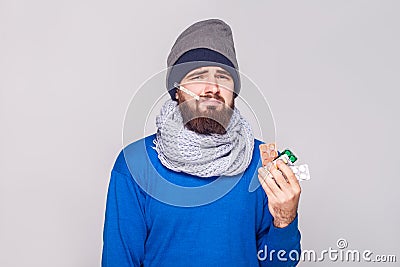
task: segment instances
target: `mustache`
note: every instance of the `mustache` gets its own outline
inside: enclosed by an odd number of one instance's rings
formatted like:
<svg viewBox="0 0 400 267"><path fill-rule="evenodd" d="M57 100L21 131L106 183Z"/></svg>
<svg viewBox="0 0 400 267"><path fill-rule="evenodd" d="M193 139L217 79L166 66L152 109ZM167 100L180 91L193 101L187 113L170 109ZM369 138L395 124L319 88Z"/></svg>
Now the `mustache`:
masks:
<svg viewBox="0 0 400 267"><path fill-rule="evenodd" d="M203 101L208 99L211 98L215 99L223 103L225 103L225 99L221 96L217 94L218 95L209 94L205 94L207 95L201 95L200 98L200 102L203 98Z"/></svg>

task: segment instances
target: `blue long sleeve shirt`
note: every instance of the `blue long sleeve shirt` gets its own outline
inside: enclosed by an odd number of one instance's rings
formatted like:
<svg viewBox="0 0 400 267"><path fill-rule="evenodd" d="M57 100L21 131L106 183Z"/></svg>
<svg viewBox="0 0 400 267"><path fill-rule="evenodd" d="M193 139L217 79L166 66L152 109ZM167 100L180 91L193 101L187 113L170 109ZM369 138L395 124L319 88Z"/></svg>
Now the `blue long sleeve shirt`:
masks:
<svg viewBox="0 0 400 267"><path fill-rule="evenodd" d="M152 148L155 135L150 135L127 146L119 155L112 170L108 190L103 237L102 267L115 267L142 266L146 267L191 266L296 266L300 253L300 233L298 229L298 218L284 228L278 228L273 225L273 219L268 208L268 198L260 185L255 191L249 190L250 184L254 181L258 182L257 170L261 165L258 150L259 140L255 140L252 161L247 169L230 191L218 199L207 204L183 207L169 204L157 199L157 194L152 194L158 190L162 193L163 187L157 186L154 171L171 183L187 187L200 187L212 182L213 178L203 178L169 170L161 164L156 151Z"/></svg>

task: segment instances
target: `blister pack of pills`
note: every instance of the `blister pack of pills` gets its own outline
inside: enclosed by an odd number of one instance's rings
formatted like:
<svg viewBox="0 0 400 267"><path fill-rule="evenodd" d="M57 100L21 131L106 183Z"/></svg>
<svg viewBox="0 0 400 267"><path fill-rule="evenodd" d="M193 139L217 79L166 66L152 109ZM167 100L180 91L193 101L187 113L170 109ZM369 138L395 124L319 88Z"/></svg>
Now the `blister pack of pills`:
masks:
<svg viewBox="0 0 400 267"><path fill-rule="evenodd" d="M299 181L306 180L310 180L310 176L309 169L307 164L301 164L303 165L295 166L289 166L292 170L294 174Z"/></svg>
<svg viewBox="0 0 400 267"><path fill-rule="evenodd" d="M296 177L299 181L310 180L310 175L309 168L307 164L302 164L298 166L294 164L298 159L296 155L292 151L288 149L283 150L281 153L275 151L275 144L270 143L268 144L264 144L260 145L260 148L262 160L262 164L267 170L271 163L275 165L277 160L281 160L290 167Z"/></svg>

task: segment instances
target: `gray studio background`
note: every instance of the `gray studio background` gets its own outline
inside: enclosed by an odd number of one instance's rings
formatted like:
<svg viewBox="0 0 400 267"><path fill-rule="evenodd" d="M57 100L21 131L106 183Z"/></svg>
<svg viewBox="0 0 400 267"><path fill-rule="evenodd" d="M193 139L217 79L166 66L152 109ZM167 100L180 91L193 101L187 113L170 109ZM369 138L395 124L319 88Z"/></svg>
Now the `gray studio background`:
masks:
<svg viewBox="0 0 400 267"><path fill-rule="evenodd" d="M100 266L105 202L110 170L122 146L122 128L125 112L134 92L146 79L165 68L167 55L175 39L184 28L196 21L207 18L220 18L232 25L240 69L259 86L270 104L276 124L276 141L280 148L288 147L297 152L302 162L308 163L311 169L312 181L304 182L299 214L303 249L323 250L336 247L338 238L346 238L349 249L370 250L377 254L396 254L398 263L380 264L387 266L398 266L400 259L398 240L400 236L399 193L399 112L400 32L400 1L266 1L262 3L222 1L136 1L42 1L0 0L0 266ZM365 265L326 261L322 263L303 262L299 266Z"/></svg>

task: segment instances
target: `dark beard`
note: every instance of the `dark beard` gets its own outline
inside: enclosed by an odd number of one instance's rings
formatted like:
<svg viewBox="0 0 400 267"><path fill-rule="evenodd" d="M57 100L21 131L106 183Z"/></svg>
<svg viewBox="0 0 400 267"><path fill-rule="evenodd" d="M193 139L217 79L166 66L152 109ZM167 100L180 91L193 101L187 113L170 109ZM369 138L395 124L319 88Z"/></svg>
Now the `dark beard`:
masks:
<svg viewBox="0 0 400 267"><path fill-rule="evenodd" d="M196 102L196 107L194 108L188 105L189 104L185 100L181 101L184 95L180 94L178 103L183 119L184 124L188 129L200 134L225 134L231 118L233 112L234 106L234 100L229 107L224 104L223 110L216 110L214 106L208 106L206 111L202 112L199 111L197 106L198 102ZM206 96L208 97L212 97L222 102L224 102L223 98L217 95L212 96ZM195 101L194 99L189 101ZM202 97L203 99L206 97Z"/></svg>

